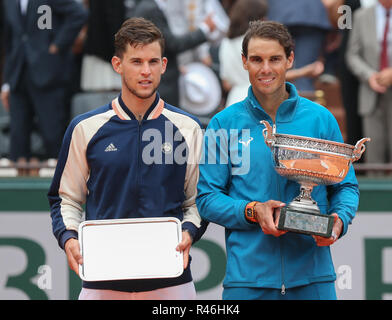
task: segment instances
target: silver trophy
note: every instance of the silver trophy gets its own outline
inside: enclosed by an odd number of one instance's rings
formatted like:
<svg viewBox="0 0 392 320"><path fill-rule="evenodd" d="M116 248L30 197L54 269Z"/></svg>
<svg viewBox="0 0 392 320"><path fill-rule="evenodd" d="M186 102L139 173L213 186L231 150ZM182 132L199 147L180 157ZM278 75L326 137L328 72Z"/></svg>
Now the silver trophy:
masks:
<svg viewBox="0 0 392 320"><path fill-rule="evenodd" d="M321 213L316 201L311 198L311 193L314 187L318 185L329 185L341 182L346 177L351 163L360 159L366 148L364 143L371 140L369 138L363 138L357 142L355 146L338 142L300 136L276 133L274 128L268 122L264 120L260 122L264 124L263 135L267 146L271 149L276 171L281 175L300 184L300 194L291 202L281 209L278 225L278 229L313 235L318 235L326 237L330 237L332 233L332 228L334 220L333 216L322 214Z"/></svg>

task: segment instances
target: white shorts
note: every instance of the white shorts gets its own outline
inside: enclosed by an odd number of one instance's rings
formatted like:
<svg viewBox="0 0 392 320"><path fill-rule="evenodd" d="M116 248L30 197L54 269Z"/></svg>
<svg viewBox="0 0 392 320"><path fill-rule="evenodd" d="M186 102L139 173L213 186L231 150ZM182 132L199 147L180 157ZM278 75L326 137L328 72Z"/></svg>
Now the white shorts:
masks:
<svg viewBox="0 0 392 320"><path fill-rule="evenodd" d="M127 292L111 290L94 289L82 288L79 296L79 300L196 300L196 292L195 287L193 281L186 283L181 285L158 289L150 291L138 292Z"/></svg>

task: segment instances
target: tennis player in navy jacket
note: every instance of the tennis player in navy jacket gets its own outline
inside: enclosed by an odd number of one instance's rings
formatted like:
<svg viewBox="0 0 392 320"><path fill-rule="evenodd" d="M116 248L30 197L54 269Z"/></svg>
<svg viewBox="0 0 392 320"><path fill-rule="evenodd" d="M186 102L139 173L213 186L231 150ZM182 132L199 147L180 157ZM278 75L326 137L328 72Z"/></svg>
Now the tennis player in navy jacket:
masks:
<svg viewBox="0 0 392 320"><path fill-rule="evenodd" d="M117 98L106 105L75 118L69 126L64 138L54 178L48 194L53 224L53 231L61 247L65 249L70 267L78 274L78 265L83 263L79 248L77 229L82 220L83 204L85 204L85 219L107 219L161 217L176 217L182 221L183 239L176 250L184 251L184 272L178 278L84 282L79 299L195 299L195 291L190 269L189 251L192 243L198 239L205 229L195 205L198 177L198 162L202 139L202 134L199 122L196 118L163 101L156 90L168 62L164 56L164 40L160 30L151 22L142 18L132 18L125 21L115 36L115 55L112 60L113 69L122 76L122 92Z"/></svg>

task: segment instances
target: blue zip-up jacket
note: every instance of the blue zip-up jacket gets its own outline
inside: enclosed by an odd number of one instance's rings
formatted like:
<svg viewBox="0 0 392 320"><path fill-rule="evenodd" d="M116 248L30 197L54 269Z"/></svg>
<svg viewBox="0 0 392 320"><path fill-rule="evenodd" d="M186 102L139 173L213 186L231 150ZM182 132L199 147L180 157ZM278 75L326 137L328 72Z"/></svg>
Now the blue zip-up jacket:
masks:
<svg viewBox="0 0 392 320"><path fill-rule="evenodd" d="M136 119L125 105L120 96L109 104L76 117L70 124L65 134L54 177L48 195L51 211L53 232L62 249L69 238L76 238L79 225L83 220L83 205L85 204L85 220L157 217L175 217L182 221L183 229L187 229L196 242L205 230L206 224L202 224L195 202L199 172L198 165L202 142L202 132L197 119L179 109L165 103L156 95L156 99L146 113L143 119ZM89 288L128 291L146 291L185 283L192 280L189 265L180 277L172 279L130 280L95 282L83 282L83 287Z"/></svg>
<svg viewBox="0 0 392 320"><path fill-rule="evenodd" d="M271 150L266 146L262 132L264 127L259 121L266 120L273 124L271 119L256 99L250 86L247 98L230 106L214 116L206 130L204 152L201 164L196 203L202 218L225 227L225 234L227 257L226 275L224 281L224 287L248 287L287 288L309 284L314 282L333 281L336 277L329 247L318 247L311 236L289 232L279 237L264 234L258 224L249 223L244 216L245 205L252 201L265 202L269 200L277 200L289 204L300 192L299 184L280 176L274 169ZM342 142L343 140L336 120L327 109L307 99L300 97L292 84L286 82L286 88L290 97L280 105L277 112L275 124L277 133L306 136ZM329 186L318 186L313 189L312 198L316 201L322 213L329 214L336 212L343 222L343 235L347 232L347 228L353 219L358 206L359 196L358 185L352 165L346 177L341 183Z"/></svg>

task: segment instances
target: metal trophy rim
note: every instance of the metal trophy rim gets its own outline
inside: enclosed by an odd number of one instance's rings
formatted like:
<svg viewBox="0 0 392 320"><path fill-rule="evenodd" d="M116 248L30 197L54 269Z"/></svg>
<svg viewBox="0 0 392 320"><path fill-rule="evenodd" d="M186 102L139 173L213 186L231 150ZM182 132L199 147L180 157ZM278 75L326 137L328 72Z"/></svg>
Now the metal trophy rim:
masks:
<svg viewBox="0 0 392 320"><path fill-rule="evenodd" d="M270 148L276 146L293 149L304 151L309 151L317 153L324 154L334 155L338 157L344 157L353 162L359 160L366 149L365 143L371 140L370 138L366 137L359 140L355 145L351 145L346 143L323 139L303 136L290 134L283 134L274 132L272 127L267 120L261 120L260 122L266 127L263 130L263 135L266 143ZM311 148L293 144L282 143L278 141L283 139L290 139L298 141L303 141L309 144L312 143L318 144L321 146L326 146L326 148ZM348 150L351 152L333 152L325 149L332 147L330 146L334 146L342 150Z"/></svg>

